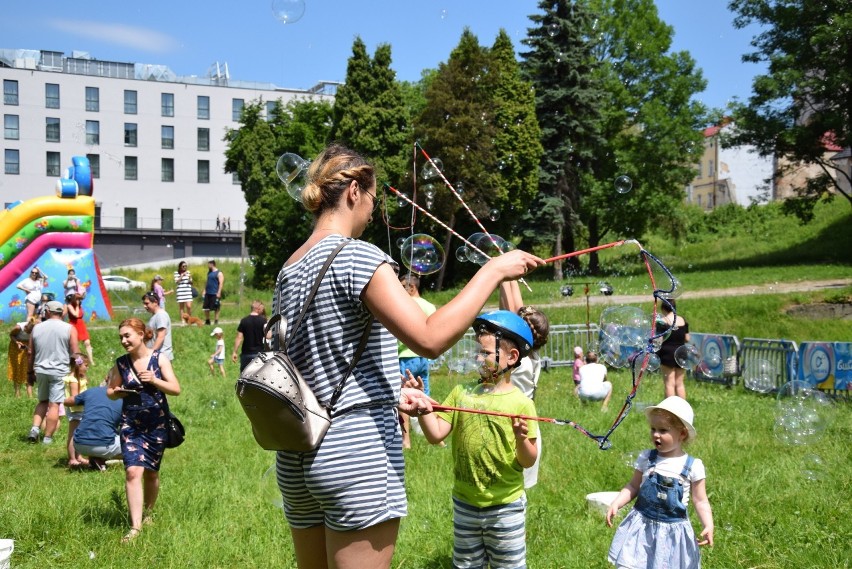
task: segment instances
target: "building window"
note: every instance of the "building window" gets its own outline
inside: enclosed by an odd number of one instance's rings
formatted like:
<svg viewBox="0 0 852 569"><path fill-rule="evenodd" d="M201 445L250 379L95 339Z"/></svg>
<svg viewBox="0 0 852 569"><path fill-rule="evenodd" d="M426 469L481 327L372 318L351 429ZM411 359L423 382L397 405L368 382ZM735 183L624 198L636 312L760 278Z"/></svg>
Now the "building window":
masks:
<svg viewBox="0 0 852 569"><path fill-rule="evenodd" d="M5 149L4 156L4 170L5 174L9 174L16 175L20 174L20 161L19 150L11 149Z"/></svg>
<svg viewBox="0 0 852 569"><path fill-rule="evenodd" d="M137 229L138 225L137 218L137 208L129 208L127 206L124 210L124 229Z"/></svg>
<svg viewBox="0 0 852 569"><path fill-rule="evenodd" d="M703 173L703 162L701 161L699 161L697 168L697 177L702 177Z"/></svg>
<svg viewBox="0 0 852 569"><path fill-rule="evenodd" d="M244 99L232 99L232 120L236 122L241 120L244 103Z"/></svg>
<svg viewBox="0 0 852 569"><path fill-rule="evenodd" d="M210 147L209 132L210 132L209 128L197 128L197 149L200 151L209 151Z"/></svg>
<svg viewBox="0 0 852 569"><path fill-rule="evenodd" d="M174 126L167 126L163 125L165 126L161 126L161 147L164 149L174 149Z"/></svg>
<svg viewBox="0 0 852 569"><path fill-rule="evenodd" d="M94 220L93 218L94 228L96 230L101 228L101 213L102 209L101 205L97 204L95 206Z"/></svg>
<svg viewBox="0 0 852 569"><path fill-rule="evenodd" d="M46 131L45 133L47 142L60 142L61 139L60 134L60 119L53 117L46 117L45 121L45 125Z"/></svg>
<svg viewBox="0 0 852 569"><path fill-rule="evenodd" d="M277 101L268 101L265 103L266 113L266 120L269 121L273 120L275 117L275 110L277 105Z"/></svg>
<svg viewBox="0 0 852 569"><path fill-rule="evenodd" d="M9 105L15 105L15 106L19 104L18 99L18 81L14 80L9 80L3 79L4 104Z"/></svg>
<svg viewBox="0 0 852 569"><path fill-rule="evenodd" d="M161 230L174 230L174 209L161 209Z"/></svg>
<svg viewBox="0 0 852 569"><path fill-rule="evenodd" d="M174 94L168 93L161 93L161 115L164 117L174 117Z"/></svg>
<svg viewBox="0 0 852 569"><path fill-rule="evenodd" d="M46 154L46 176L59 176L61 168L61 162L60 153L56 152L48 151Z"/></svg>
<svg viewBox="0 0 852 569"><path fill-rule="evenodd" d="M713 176L714 174L714 161L709 159L708 164L708 176Z"/></svg>
<svg viewBox="0 0 852 569"><path fill-rule="evenodd" d="M138 158L135 156L125 156L124 161L124 179L127 180L134 181L138 179Z"/></svg>
<svg viewBox="0 0 852 569"><path fill-rule="evenodd" d="M238 173L236 172L232 172L232 184L236 185L240 185L241 184Z"/></svg>
<svg viewBox="0 0 852 569"><path fill-rule="evenodd" d="M136 147L138 143L138 128L136 123L124 123L124 145L128 147Z"/></svg>
<svg viewBox="0 0 852 569"><path fill-rule="evenodd" d="M124 114L137 114L138 109L137 104L137 91L133 90L124 90Z"/></svg>
<svg viewBox="0 0 852 569"><path fill-rule="evenodd" d="M100 178L100 158L99 154L87 154L88 161L89 160L92 178Z"/></svg>
<svg viewBox="0 0 852 569"><path fill-rule="evenodd" d="M204 120L209 120L210 116L210 100L209 96L197 96L197 118Z"/></svg>
<svg viewBox="0 0 852 569"><path fill-rule="evenodd" d="M4 115L4 138L10 140L18 140L20 135L19 130L19 115Z"/></svg>
<svg viewBox="0 0 852 569"><path fill-rule="evenodd" d="M60 88L59 84L55 84L47 83L45 86L45 107L52 109L60 109Z"/></svg>
<svg viewBox="0 0 852 569"><path fill-rule="evenodd" d="M85 89L86 105L86 111L91 111L95 112L99 111L99 88L95 87L88 87L88 85Z"/></svg>
<svg viewBox="0 0 852 569"><path fill-rule="evenodd" d="M86 145L99 145L99 121L92 121L86 120Z"/></svg>
<svg viewBox="0 0 852 569"><path fill-rule="evenodd" d="M174 182L174 159L170 158L161 158L161 181L166 182Z"/></svg>
<svg viewBox="0 0 852 569"><path fill-rule="evenodd" d="M197 171L198 183L210 183L210 164L209 160L198 160Z"/></svg>

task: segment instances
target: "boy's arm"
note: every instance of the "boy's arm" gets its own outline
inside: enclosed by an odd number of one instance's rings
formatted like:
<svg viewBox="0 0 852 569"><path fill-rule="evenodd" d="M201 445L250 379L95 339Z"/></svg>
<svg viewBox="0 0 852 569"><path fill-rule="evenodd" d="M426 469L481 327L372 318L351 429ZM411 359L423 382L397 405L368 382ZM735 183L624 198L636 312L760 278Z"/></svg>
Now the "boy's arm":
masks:
<svg viewBox="0 0 852 569"><path fill-rule="evenodd" d="M516 457L520 465L524 468L529 468L533 466L538 456L538 452L535 440L528 438L528 430L527 420L515 416L512 420L512 425L516 441Z"/></svg>
<svg viewBox="0 0 852 569"><path fill-rule="evenodd" d="M430 444L437 444L443 441L449 435L452 430L452 424L433 413L430 414L418 416L418 421L423 432L427 440Z"/></svg>
<svg viewBox="0 0 852 569"><path fill-rule="evenodd" d="M214 353L214 356L222 356L224 352L224 343L217 343L216 349Z"/></svg>

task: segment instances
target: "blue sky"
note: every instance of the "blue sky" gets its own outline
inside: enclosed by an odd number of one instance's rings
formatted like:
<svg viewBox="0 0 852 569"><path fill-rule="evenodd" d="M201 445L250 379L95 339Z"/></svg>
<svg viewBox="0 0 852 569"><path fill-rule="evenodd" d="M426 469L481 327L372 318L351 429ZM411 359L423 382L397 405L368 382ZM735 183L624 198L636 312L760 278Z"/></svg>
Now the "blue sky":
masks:
<svg viewBox="0 0 852 569"><path fill-rule="evenodd" d="M536 0L360 0L304 0L305 11L299 20L285 25L273 16L271 0L243 0L239 2L219 0L148 0L134 3L87 0L43 0L17 3L14 10L5 10L0 25L1 48L45 49L65 52L84 51L99 59L168 65L176 74L205 76L213 63L228 63L232 79L270 82L282 87L306 89L322 80L343 81L354 37L359 34L372 52L379 43L390 43L397 78L417 81L423 69L432 68L446 60L467 25L485 46L491 44L500 28L505 28L518 48L530 24L529 15L538 12ZM761 66L741 62L741 54L750 51L749 42L756 29L735 30L726 0L656 0L661 18L676 30L672 49L690 51L708 81L708 89L697 98L712 107L722 107L733 97L748 98L753 75L765 71Z"/></svg>

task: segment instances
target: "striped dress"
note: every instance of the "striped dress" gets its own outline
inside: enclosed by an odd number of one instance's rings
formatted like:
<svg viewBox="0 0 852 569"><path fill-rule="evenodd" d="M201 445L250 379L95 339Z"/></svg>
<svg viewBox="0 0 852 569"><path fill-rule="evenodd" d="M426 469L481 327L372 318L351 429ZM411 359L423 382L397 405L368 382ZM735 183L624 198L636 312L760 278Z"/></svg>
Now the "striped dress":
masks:
<svg viewBox="0 0 852 569"><path fill-rule="evenodd" d="M322 525L341 531L363 528L406 515L407 507L404 486L404 467L396 409L401 387L397 356L397 341L369 312L359 297L380 264L389 263L396 269L396 263L375 246L353 239L335 258L288 350L290 357L321 402L327 402L349 366L365 326L370 324L371 331L366 348L344 388L335 408L337 412L361 404L376 403L380 405L334 417L331 427L318 449L306 453L278 452L277 465L278 482L284 499L285 513L291 526L300 528ZM273 307L289 323L293 323L305 301L321 266L343 237L334 234L319 242L300 260L282 269L278 276Z"/></svg>
<svg viewBox="0 0 852 569"><path fill-rule="evenodd" d="M192 302L192 279L190 271L187 271L183 273L176 272L174 273L175 283L175 293L177 302Z"/></svg>

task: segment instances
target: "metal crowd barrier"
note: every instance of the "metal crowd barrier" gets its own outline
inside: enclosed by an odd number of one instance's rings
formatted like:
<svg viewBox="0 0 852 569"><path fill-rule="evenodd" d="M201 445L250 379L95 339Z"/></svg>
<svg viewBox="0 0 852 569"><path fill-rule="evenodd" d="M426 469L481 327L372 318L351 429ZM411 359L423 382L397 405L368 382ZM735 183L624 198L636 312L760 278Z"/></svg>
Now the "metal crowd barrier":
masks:
<svg viewBox="0 0 852 569"><path fill-rule="evenodd" d="M747 376L751 368L757 366L760 361L767 361L774 373L772 386L769 392L777 393L778 389L788 382L797 379L798 359L798 348L795 342L787 340L770 339L744 338L741 343L740 356L740 375ZM766 387L758 390L753 389L745 382L744 386L747 390L766 392Z"/></svg>

